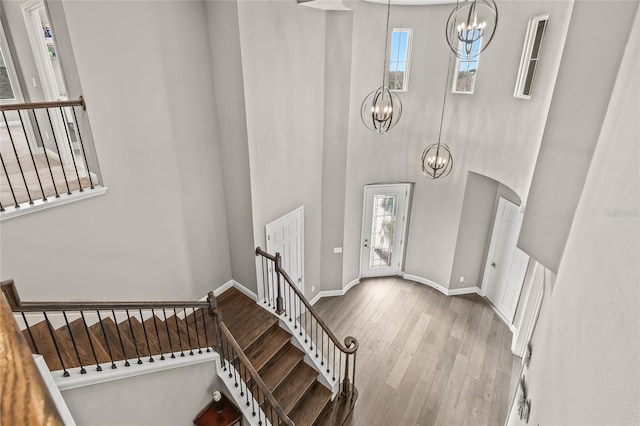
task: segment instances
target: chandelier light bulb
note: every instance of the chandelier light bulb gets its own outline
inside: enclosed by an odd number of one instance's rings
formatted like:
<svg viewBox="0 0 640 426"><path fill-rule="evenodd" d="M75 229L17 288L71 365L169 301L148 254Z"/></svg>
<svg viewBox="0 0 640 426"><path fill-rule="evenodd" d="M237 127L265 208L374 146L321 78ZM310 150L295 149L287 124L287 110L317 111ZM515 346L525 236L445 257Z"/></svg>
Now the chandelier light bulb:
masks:
<svg viewBox="0 0 640 426"><path fill-rule="evenodd" d="M450 48L458 58L471 59L476 57L489 45L493 38L497 27L498 17L497 7L494 0L459 0L455 8L451 13L447 22L446 31L447 42ZM482 38L482 46L476 51L472 52L473 44Z"/></svg>

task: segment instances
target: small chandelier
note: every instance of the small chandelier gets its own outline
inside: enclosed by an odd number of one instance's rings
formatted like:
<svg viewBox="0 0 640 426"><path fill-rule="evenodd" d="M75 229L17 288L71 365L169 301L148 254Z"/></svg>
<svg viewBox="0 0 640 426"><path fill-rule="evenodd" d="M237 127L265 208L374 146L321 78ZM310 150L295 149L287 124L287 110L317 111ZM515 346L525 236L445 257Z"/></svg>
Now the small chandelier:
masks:
<svg viewBox="0 0 640 426"><path fill-rule="evenodd" d="M447 21L446 30L446 37L449 47L458 58L471 59L477 57L490 43L494 37L498 21L498 13L496 4L494 0L458 0L455 8L451 13ZM473 49L474 44L488 33L489 35L488 39L484 41L481 47L477 49Z"/></svg>
<svg viewBox="0 0 640 426"><path fill-rule="evenodd" d="M437 142L426 147L422 155L422 172L427 178L434 179L445 177L450 173L453 167L453 158L448 146L441 142L442 129L443 125L448 88L451 65L449 62L448 66L440 124Z"/></svg>
<svg viewBox="0 0 640 426"><path fill-rule="evenodd" d="M383 69L382 84L379 88L369 93L364 100L361 107L361 119L367 128L379 134L385 134L398 123L402 113L402 105L399 96L385 85L387 73L387 65L388 43L389 26L390 8L391 0L388 0L387 9L387 16L385 36L385 49Z"/></svg>

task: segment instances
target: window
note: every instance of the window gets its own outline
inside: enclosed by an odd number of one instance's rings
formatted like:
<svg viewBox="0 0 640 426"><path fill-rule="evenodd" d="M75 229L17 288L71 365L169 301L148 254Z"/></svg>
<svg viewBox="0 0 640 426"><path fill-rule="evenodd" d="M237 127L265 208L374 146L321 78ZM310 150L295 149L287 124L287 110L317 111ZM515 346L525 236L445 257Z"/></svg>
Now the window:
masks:
<svg viewBox="0 0 640 426"><path fill-rule="evenodd" d="M540 57L541 49L549 15L530 18L524 44L519 71L514 94L516 98L530 99L534 81Z"/></svg>
<svg viewBox="0 0 640 426"><path fill-rule="evenodd" d="M16 103L19 89L16 85L16 77L11 58L1 21L0 24L0 103Z"/></svg>
<svg viewBox="0 0 640 426"><path fill-rule="evenodd" d="M463 42L460 42L459 49L461 53L460 58L457 58L452 90L453 93L473 94L478 66L480 50L481 49L482 37L473 42L470 49L466 49Z"/></svg>
<svg viewBox="0 0 640 426"><path fill-rule="evenodd" d="M408 86L409 61L410 55L412 33L412 29L393 29L391 43L391 55L389 63L389 86L390 90L399 91L406 91Z"/></svg>

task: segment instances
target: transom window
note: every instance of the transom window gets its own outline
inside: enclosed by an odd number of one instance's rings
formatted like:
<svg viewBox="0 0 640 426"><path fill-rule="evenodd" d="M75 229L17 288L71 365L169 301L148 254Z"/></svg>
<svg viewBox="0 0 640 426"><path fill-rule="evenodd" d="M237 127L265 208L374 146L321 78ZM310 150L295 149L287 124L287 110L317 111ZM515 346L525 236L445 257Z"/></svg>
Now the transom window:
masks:
<svg viewBox="0 0 640 426"><path fill-rule="evenodd" d="M459 46L460 58L457 58L452 90L453 93L473 94L478 67L479 55L482 43L482 36L473 42L469 50L465 45L466 43L460 42Z"/></svg>
<svg viewBox="0 0 640 426"><path fill-rule="evenodd" d="M412 29L408 28L394 28L392 33L391 46L391 55L389 63L389 86L390 90L399 91L406 91L408 87L408 82L409 64L411 44L412 34Z"/></svg>

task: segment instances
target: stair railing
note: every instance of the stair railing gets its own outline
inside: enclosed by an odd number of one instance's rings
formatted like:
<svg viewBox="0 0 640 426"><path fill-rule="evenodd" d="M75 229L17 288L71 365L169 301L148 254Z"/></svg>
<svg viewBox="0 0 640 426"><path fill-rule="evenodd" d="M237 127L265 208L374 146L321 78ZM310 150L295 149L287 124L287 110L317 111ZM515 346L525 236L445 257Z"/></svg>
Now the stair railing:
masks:
<svg viewBox="0 0 640 426"><path fill-rule="evenodd" d="M337 380L341 398L350 398L352 402L357 395L355 384L356 358L359 342L355 337L349 336L344 339L344 344L337 338L296 285L282 266L282 259L280 253L272 255L258 247L255 252L261 259L263 303L273 310L278 315L293 326L293 330L303 339L312 357L316 358L321 366L334 382Z"/></svg>
<svg viewBox="0 0 640 426"><path fill-rule="evenodd" d="M77 100L12 104L0 105L0 122L6 126L0 129L4 148L0 154L1 173L6 177L1 184L3 196L0 200L0 218L26 207L56 199L65 194L70 195L74 192L83 192L87 190L94 190L99 183L95 170L91 170L88 158L93 158L81 131L79 117L86 108L85 100L81 97Z"/></svg>
<svg viewBox="0 0 640 426"><path fill-rule="evenodd" d="M277 402L223 321L214 296L210 291L206 301L144 302L22 302L13 280L0 281L0 288L16 320L23 323L21 328L27 332L28 342L35 353L46 355L45 359L51 371L62 371L62 377L69 377L71 373L86 374L89 365L96 365L96 371L102 371L102 364L109 364L112 370L119 366L130 367L132 361L142 365L145 359L151 363L158 359L163 361L167 358L184 357L216 350L220 356L223 370L239 389L260 425L294 425ZM98 348L105 350L99 355Z"/></svg>
<svg viewBox="0 0 640 426"><path fill-rule="evenodd" d="M233 383L235 387L240 389L240 395L244 398L246 406L251 409L252 417L258 417L258 425L285 425L294 426L293 422L286 414L280 405L275 399L244 352L222 320L222 314L217 308L217 302L211 291L207 299L210 305L210 313L216 323L216 349L220 356L223 371Z"/></svg>
<svg viewBox="0 0 640 426"><path fill-rule="evenodd" d="M7 280L0 283L0 287L17 321L22 320L22 329L26 330L32 350L37 354L55 353L54 357L45 358L51 371L62 371L63 377L70 377L70 371L86 374L89 365L95 365L97 371L102 371L102 364L110 365L111 370L120 366L129 367L132 360L142 365L145 358L150 363L158 359L185 357L187 352L191 357L196 353L211 352L214 342L213 321L207 321L209 306L208 301L146 302L25 302L21 301L13 280ZM45 327L39 324L44 321Z"/></svg>

